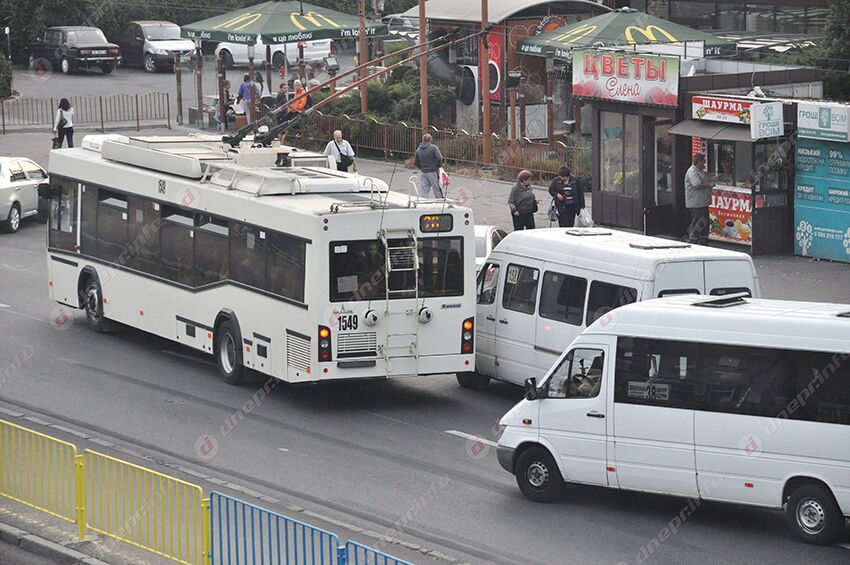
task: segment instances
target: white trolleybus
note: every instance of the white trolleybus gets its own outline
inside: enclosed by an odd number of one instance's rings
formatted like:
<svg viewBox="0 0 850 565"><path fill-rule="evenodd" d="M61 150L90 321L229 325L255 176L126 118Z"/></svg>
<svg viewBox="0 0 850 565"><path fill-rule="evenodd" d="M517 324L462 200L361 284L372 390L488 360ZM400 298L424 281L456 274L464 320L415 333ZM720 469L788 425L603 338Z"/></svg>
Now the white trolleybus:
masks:
<svg viewBox="0 0 850 565"><path fill-rule="evenodd" d="M81 148L54 150L50 157L50 220L48 240L49 289L54 301L84 310L91 330L103 331L109 321L120 322L213 355L224 381L241 383L248 368L293 383L359 378L378 378L464 372L474 368L474 224L471 211L447 201L426 201L390 191L384 181L316 166L280 166L282 147L234 149L205 138L88 136ZM315 158L328 162L324 156L303 152L290 155L292 164Z"/></svg>

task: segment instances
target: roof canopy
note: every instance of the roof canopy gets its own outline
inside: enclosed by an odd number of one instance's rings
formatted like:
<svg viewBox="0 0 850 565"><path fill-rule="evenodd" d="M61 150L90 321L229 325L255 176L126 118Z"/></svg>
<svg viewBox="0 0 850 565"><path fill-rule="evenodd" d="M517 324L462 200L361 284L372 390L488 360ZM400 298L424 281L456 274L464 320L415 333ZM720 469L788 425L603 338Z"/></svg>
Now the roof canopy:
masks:
<svg viewBox="0 0 850 565"><path fill-rule="evenodd" d="M500 23L513 15L533 7L551 4L574 4L578 8L589 11L609 10L596 2L585 0L488 0L488 18L490 23ZM427 0L426 5L426 18L430 20L439 20L473 22L481 23L481 2L477 0ZM419 13L417 5L402 14L409 17L418 17Z"/></svg>
<svg viewBox="0 0 850 565"><path fill-rule="evenodd" d="M248 44L255 44L259 35L265 44L276 44L303 41L328 39L355 38L359 32L359 17L296 1L268 1L182 26L181 33L186 38ZM366 36L378 36L387 35L388 29L384 23L366 20Z"/></svg>
<svg viewBox="0 0 850 565"><path fill-rule="evenodd" d="M703 44L703 55L718 55L729 52L735 53L735 43L703 32L628 8L623 8L520 40L516 48L518 53L547 57L551 55L556 59L566 60L570 59L572 50L576 48L666 44L677 44L697 42Z"/></svg>

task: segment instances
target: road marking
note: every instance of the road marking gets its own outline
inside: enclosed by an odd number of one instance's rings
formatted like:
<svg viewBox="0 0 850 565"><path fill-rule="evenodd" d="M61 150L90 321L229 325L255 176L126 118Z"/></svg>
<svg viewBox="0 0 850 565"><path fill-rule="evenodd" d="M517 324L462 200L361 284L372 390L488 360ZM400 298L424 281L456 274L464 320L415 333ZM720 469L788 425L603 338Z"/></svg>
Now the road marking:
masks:
<svg viewBox="0 0 850 565"><path fill-rule="evenodd" d="M846 549L850 550L850 543L839 543L838 546L843 548Z"/></svg>
<svg viewBox="0 0 850 565"><path fill-rule="evenodd" d="M1 303L0 304L0 308L10 308L11 306L7 304Z"/></svg>
<svg viewBox="0 0 850 565"><path fill-rule="evenodd" d="M498 447L497 442L485 439L475 435L460 431L454 430L448 430L444 433L458 437L469 440L482 443L491 447Z"/></svg>
<svg viewBox="0 0 850 565"><path fill-rule="evenodd" d="M288 452L289 450L285 448L278 448L278 450L284 452Z"/></svg>

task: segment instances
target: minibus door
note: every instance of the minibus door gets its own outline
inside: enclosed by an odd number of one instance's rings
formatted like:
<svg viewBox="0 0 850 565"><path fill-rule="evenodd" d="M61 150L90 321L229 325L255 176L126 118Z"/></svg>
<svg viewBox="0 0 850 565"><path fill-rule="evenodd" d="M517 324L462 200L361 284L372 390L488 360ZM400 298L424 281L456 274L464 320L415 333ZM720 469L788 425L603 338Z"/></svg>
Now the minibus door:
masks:
<svg viewBox="0 0 850 565"><path fill-rule="evenodd" d="M540 269L524 264L510 263L506 266L501 301L497 304L496 321L496 378L521 385L528 377L542 378L543 372L536 370L534 344L535 340L537 296L541 274Z"/></svg>
<svg viewBox="0 0 850 565"><path fill-rule="evenodd" d="M478 277L476 319L477 324L476 333L476 372L493 377L496 377L495 362L496 319L499 289L501 285L502 268L498 261L489 260L483 265Z"/></svg>
<svg viewBox="0 0 850 565"><path fill-rule="evenodd" d="M609 479L607 448L607 423L608 419L606 371L610 363L607 346L583 343L563 357L547 382L538 415L541 442L550 446L559 458L567 481L607 486Z"/></svg>

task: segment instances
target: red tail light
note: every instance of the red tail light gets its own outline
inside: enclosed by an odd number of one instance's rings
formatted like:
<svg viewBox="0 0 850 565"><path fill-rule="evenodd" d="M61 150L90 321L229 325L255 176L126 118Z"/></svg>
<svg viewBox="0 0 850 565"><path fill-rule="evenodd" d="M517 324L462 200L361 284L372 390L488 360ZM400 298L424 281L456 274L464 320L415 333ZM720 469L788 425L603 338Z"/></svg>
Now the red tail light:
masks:
<svg viewBox="0 0 850 565"><path fill-rule="evenodd" d="M474 336L475 332L474 321L474 317L464 319L462 326L461 339L461 353L470 354L474 352Z"/></svg>
<svg viewBox="0 0 850 565"><path fill-rule="evenodd" d="M327 362L332 361L332 351L331 332L329 327L320 325L318 329L319 346L318 350L319 362Z"/></svg>

